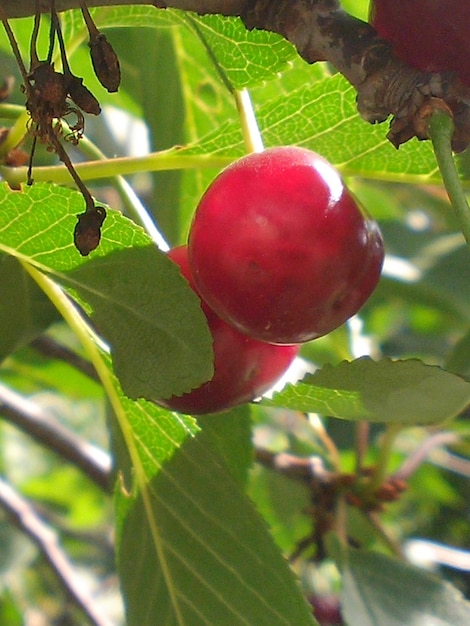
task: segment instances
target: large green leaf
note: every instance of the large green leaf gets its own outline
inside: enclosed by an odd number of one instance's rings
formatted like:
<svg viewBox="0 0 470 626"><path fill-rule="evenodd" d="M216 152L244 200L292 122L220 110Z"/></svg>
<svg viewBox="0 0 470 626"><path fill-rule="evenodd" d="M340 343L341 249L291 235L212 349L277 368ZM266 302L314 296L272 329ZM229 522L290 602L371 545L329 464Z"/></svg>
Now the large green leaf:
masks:
<svg viewBox="0 0 470 626"><path fill-rule="evenodd" d="M217 454L223 458L225 465L232 475L242 486L246 483L248 471L252 464L254 456L252 438L251 408L248 403L239 407L234 408L228 412L203 416L198 416L198 425L203 428L206 437Z"/></svg>
<svg viewBox="0 0 470 626"><path fill-rule="evenodd" d="M172 262L156 248L143 230L117 212L108 211L99 248L87 258L82 258L73 246L72 235L77 213L83 212L83 202L80 194L66 189L37 184L20 192L12 192L6 185L0 186L0 250L50 275L67 289L91 317L102 335L110 343L115 370L127 395L153 399L186 392L212 375L211 337L197 298Z"/></svg>
<svg viewBox="0 0 470 626"><path fill-rule="evenodd" d="M186 13L182 18L192 29L206 48L210 56L217 64L232 87L238 89L256 84L272 78L278 73L286 68L287 64L296 54L295 48L280 36L270 32L259 30L248 31L239 18L225 18L219 15L208 15L201 17L191 17Z"/></svg>
<svg viewBox="0 0 470 626"><path fill-rule="evenodd" d="M342 613L348 626L467 626L470 622L470 604L455 587L420 569L380 554L351 550L346 552L342 570L343 583L341 595Z"/></svg>
<svg viewBox="0 0 470 626"><path fill-rule="evenodd" d="M127 26L160 28L176 26L189 27L208 50L234 87L239 88L274 77L296 54L295 49L279 35L265 31L257 30L248 31L239 18L216 15L197 16L188 12L171 9L157 10L154 6L136 5L129 7L102 7L92 10L93 17L98 27L103 28L123 27ZM68 11L64 20L64 37L68 43L86 39L87 33L79 11Z"/></svg>
<svg viewBox="0 0 470 626"><path fill-rule="evenodd" d="M435 366L427 365L416 359L394 361L390 359L375 361L366 357L349 362L344 361L335 366L327 365L304 378L302 382L292 385L287 385L284 390L275 394L271 400L265 399L263 405L284 407L307 412L317 412L324 415L352 420L368 420L374 422L412 424L432 424L439 423L458 414L470 401L470 383L460 377Z"/></svg>
<svg viewBox="0 0 470 626"><path fill-rule="evenodd" d="M441 182L431 145L411 140L397 151L385 137L387 130L385 125L371 126L361 119L356 108L356 92L341 75L337 74L312 83L291 85L288 92L267 101L262 100L256 108L258 121L266 146L298 144L316 151L326 158L345 175L360 175L384 180ZM236 158L244 151L238 121L227 122L184 151L188 154L215 154ZM283 79L289 80L287 71L279 80L279 91L282 91Z"/></svg>
<svg viewBox="0 0 470 626"><path fill-rule="evenodd" d="M118 561L127 605L129 626L151 626L160 625L197 626L202 625L249 626L307 626L315 623L291 571L269 534L267 527L206 437L202 433L192 439L188 439L178 453L162 467L157 476L134 499L117 492L117 507L120 531L118 538Z"/></svg>

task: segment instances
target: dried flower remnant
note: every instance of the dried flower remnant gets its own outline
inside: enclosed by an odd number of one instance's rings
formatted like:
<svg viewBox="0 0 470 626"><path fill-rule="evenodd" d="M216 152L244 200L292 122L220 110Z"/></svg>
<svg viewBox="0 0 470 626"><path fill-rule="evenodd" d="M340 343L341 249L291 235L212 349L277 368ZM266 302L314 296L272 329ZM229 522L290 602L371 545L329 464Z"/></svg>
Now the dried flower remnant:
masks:
<svg viewBox="0 0 470 626"><path fill-rule="evenodd" d="M101 110L99 101L83 83L83 79L73 74L70 68L59 18L55 9L55 0L49 0L50 12L49 46L45 60L41 59L37 51L37 42L40 28L41 14L38 0L30 44L30 65L28 71L23 61L13 32L0 5L0 16L22 75L23 81L23 91L26 97L26 108L30 116L28 131L33 137L33 141L29 161L27 184L33 184L33 158L37 141L45 144L48 150L55 152L67 168L85 201L86 208L85 212L77 216L78 221L74 231L74 242L77 250L85 257L99 245L101 234L101 227L106 216L104 207L96 205L90 193L76 171L63 144L63 138L77 145L84 133L85 120L84 113L98 115ZM117 90L120 76L118 59L111 47L109 52L95 26L95 35L89 37L101 51L101 65L108 69L107 90ZM58 43L62 68L61 72L57 71L52 60L56 42ZM74 122L68 121L69 134L65 135L63 121L71 116ZM83 2L82 9L86 21L89 14Z"/></svg>
<svg viewBox="0 0 470 626"><path fill-rule="evenodd" d="M96 75L101 84L110 92L116 92L120 86L121 74L118 56L104 34L98 30L86 6L85 2L81 2L81 8L83 17L89 32L89 45L92 64Z"/></svg>

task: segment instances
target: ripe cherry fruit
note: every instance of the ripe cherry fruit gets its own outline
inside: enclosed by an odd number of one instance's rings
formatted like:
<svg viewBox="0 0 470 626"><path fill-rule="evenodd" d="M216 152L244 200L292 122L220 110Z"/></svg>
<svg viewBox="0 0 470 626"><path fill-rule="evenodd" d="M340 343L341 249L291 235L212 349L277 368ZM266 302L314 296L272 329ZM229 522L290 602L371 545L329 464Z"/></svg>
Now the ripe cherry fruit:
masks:
<svg viewBox="0 0 470 626"><path fill-rule="evenodd" d="M162 406L185 413L198 414L218 412L255 399L268 390L281 377L298 353L298 346L275 346L255 340L243 335L220 319L203 301L202 308L206 317L213 339L214 361L214 377L196 389L181 396L157 401ZM187 250L185 245L170 250L169 257L179 266L182 273L196 292L190 274Z"/></svg>
<svg viewBox="0 0 470 626"><path fill-rule="evenodd" d="M422 71L440 72L445 71L455 71L466 85L470 86L470 3L466 0L372 0L370 20L380 36L391 43L396 55L410 65Z"/></svg>
<svg viewBox="0 0 470 626"><path fill-rule="evenodd" d="M328 333L339 326L357 312L370 295L379 279L383 260L383 242L376 223L367 216L347 190L335 169L314 152L298 147L279 147L251 154L230 165L210 185L198 205L190 231L188 248L192 274L199 293L222 319L250 337L277 344L301 343Z"/></svg>

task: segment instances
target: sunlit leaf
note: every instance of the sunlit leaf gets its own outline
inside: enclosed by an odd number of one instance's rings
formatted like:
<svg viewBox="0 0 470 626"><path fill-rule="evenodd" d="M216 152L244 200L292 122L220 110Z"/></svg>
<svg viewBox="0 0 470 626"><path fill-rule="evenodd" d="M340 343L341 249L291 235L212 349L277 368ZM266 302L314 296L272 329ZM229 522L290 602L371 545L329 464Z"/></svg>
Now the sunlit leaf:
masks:
<svg viewBox="0 0 470 626"><path fill-rule="evenodd" d="M263 404L289 408L306 412L316 412L329 416L352 420L364 419L375 422L411 424L428 424L439 423L458 414L470 402L470 383L459 377L436 366L427 365L416 359L394 361L390 359L374 361L366 356L351 362L344 361L335 366L327 365L304 378L302 382L288 386L281 392L274 394L272 400L263 400Z"/></svg>
<svg viewBox="0 0 470 626"><path fill-rule="evenodd" d="M128 396L156 399L188 391L211 376L211 338L197 298L172 262L156 248L144 231L117 212L108 211L101 244L95 253L84 259L75 249L72 242L72 234L77 214L83 211L81 195L67 189L38 184L21 192L11 192L5 184L0 189L0 250L37 267L65 286L87 312L111 347L115 369Z"/></svg>
<svg viewBox="0 0 470 626"><path fill-rule="evenodd" d="M119 493L117 501L120 531L119 539L119 564L128 611L128 626L153 626L157 623L190 626L212 624L272 626L311 625L315 623L286 562L274 544L261 518L203 435L187 440L177 455L164 465L155 479L145 487L135 501Z"/></svg>

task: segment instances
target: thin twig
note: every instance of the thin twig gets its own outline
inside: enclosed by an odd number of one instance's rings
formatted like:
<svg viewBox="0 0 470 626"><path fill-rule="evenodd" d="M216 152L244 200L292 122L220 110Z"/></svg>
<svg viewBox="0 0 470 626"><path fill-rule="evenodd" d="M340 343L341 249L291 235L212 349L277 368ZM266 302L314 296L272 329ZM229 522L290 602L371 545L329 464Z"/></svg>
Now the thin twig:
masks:
<svg viewBox="0 0 470 626"><path fill-rule="evenodd" d="M39 549L59 580L67 594L73 602L87 617L89 622L94 626L112 626L111 622L103 615L101 610L95 605L93 599L83 588L83 580L79 578L60 545L56 534L36 513L30 503L19 494L4 480L0 479L0 505L8 514L19 529L26 534Z"/></svg>
<svg viewBox="0 0 470 626"><path fill-rule="evenodd" d="M440 448L438 449L433 449L429 454L428 458L429 462L442 468L448 471L450 471L466 478L470 478L470 460L451 453L444 449Z"/></svg>
<svg viewBox="0 0 470 626"><path fill-rule="evenodd" d="M442 446L454 444L459 440L459 436L455 433L449 432L439 432L430 436L411 454L408 457L397 471L393 474L393 478L406 481L421 465L425 461L432 450Z"/></svg>
<svg viewBox="0 0 470 626"><path fill-rule="evenodd" d="M355 440L356 462L356 473L360 474L362 471L369 444L370 424L364 420L357 422L355 429Z"/></svg>
<svg viewBox="0 0 470 626"><path fill-rule="evenodd" d="M29 344L37 351L46 356L60 360L70 365L92 380L99 382L99 378L92 364L87 360L63 344L48 336L40 336Z"/></svg>
<svg viewBox="0 0 470 626"><path fill-rule="evenodd" d="M398 558L403 559L404 557L400 544L391 537L385 530L383 526L376 513L371 511L367 511L369 512L365 512L365 516L368 521L374 529L378 534L382 540L388 547L392 553L396 555Z"/></svg>
<svg viewBox="0 0 470 626"><path fill-rule="evenodd" d="M29 435L40 444L46 446L60 456L78 467L97 485L108 494L111 490L111 463L109 455L105 452L67 429L59 423L45 410L4 385L0 385L0 415Z"/></svg>
<svg viewBox="0 0 470 626"><path fill-rule="evenodd" d="M283 452L278 453L274 453L262 448L255 448L255 460L262 465L287 476L301 481L316 480L320 483L327 483L337 476L337 472L331 472L325 469L321 458L317 456L302 457Z"/></svg>

